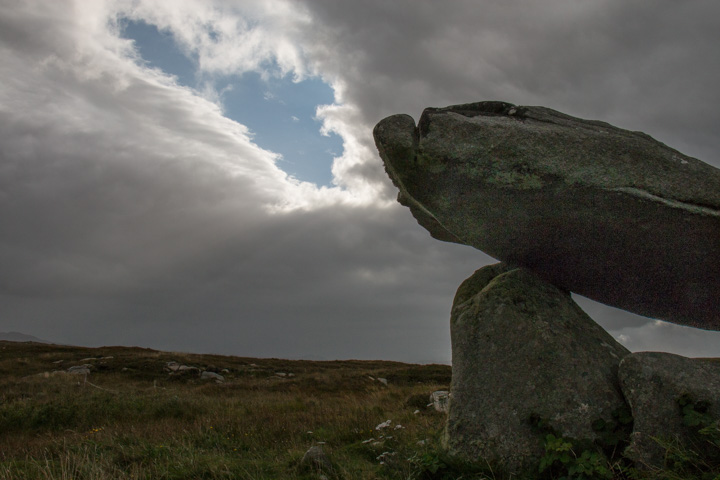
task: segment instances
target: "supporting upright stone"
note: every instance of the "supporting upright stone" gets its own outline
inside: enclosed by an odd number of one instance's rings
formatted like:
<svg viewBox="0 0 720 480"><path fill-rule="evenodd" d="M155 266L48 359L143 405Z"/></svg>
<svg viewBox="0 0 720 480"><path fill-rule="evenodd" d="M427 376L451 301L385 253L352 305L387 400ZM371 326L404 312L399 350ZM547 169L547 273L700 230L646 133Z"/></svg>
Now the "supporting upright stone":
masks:
<svg viewBox="0 0 720 480"><path fill-rule="evenodd" d="M544 434L532 426L531 418L539 418L560 435L581 440L594 440L597 434L591 426L596 420L613 421L612 413L626 406L617 381L617 364L628 352L575 304L568 293L557 288L528 271L497 264L480 269L460 286L454 300L451 318L453 376L446 439L450 454L476 461L488 461L513 473L536 468L542 455Z"/></svg>

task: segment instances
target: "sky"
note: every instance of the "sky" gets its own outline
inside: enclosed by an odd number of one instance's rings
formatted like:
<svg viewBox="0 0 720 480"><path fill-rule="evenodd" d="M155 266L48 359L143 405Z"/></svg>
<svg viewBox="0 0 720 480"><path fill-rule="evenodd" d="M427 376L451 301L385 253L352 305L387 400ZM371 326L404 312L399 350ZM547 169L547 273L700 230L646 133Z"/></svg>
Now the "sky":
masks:
<svg viewBox="0 0 720 480"><path fill-rule="evenodd" d="M720 55L719 4L713 0L546 0L467 1L384 0L0 0L0 331L18 331L58 343L92 346L134 345L165 350L263 357L322 359L383 359L419 363L450 363L449 313L455 290L473 271L496 260L473 248L435 241L395 199L397 192L385 174L372 138L372 126L388 115L405 112L417 119L424 108L487 100L545 106L573 115L647 133L665 144L720 168ZM632 351L667 351L685 356L720 356L720 334L656 321L575 297L588 314Z"/></svg>

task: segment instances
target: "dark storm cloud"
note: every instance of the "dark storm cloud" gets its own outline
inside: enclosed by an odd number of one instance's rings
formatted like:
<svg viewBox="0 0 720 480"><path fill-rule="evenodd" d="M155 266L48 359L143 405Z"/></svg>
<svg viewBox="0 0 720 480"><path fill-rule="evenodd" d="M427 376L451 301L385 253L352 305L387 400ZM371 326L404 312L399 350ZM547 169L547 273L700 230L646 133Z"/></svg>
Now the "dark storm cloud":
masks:
<svg viewBox="0 0 720 480"><path fill-rule="evenodd" d="M626 129L643 131L674 148L720 168L719 110L714 107L719 103L720 56L716 50L720 36L714 20L720 12L717 3L709 1L675 2L648 2L611 0L571 2L562 0L552 1L467 2L397 1L344 2L314 1L304 2L327 36L317 58L325 71L335 72L348 82L343 90L346 101L362 106L362 119L368 126L393 113L409 113L417 120L422 108L495 99L521 104L543 105L580 117L608 121ZM580 298L581 305L608 330L619 335L630 349L673 348L690 355L692 351L717 352L720 335L706 331L699 336L686 329L656 326L655 321Z"/></svg>
<svg viewBox="0 0 720 480"><path fill-rule="evenodd" d="M416 361L449 361L449 309L455 289L474 269L494 261L476 249L433 241L403 207L385 205L396 193L384 173L371 138L372 125L386 115L405 111L417 117L424 107L488 99L537 104L647 132L674 147L717 165L719 115L717 111L718 34L712 24L719 10L710 2L655 2L651 8L640 2L553 2L305 1L308 17L281 14L288 5L279 1L270 33L284 50L287 70L300 58L307 58L307 69L334 83L340 103L318 111L326 129L342 134L346 151L334 167L338 181L352 191L322 190L291 180L275 166L276 156L255 146L246 128L221 116L221 108L159 73L137 65L131 45L112 30L116 2L65 3L29 1L0 3L0 326L60 342L92 344L137 344L161 348L251 355L383 358ZM589 313L633 348L660 345L687 353L712 351L712 334L694 335L591 303L582 303ZM203 3L128 3L153 19L182 8L204 20L214 11ZM222 72L230 68L220 50L208 54ZM301 44L302 56L286 49ZM192 43L194 31L187 31L183 41Z"/></svg>
<svg viewBox="0 0 720 480"><path fill-rule="evenodd" d="M540 104L578 116L606 120L625 128L644 131L689 154L720 166L717 153L720 142L715 134L720 126L718 79L720 72L720 57L716 50L720 35L714 20L720 8L712 1L671 2L648 2L619 0L579 1L440 2L407 0L394 2L363 2L307 1L307 6L327 37L323 48L333 50L318 56L324 67L348 80L346 99L360 106L368 125L392 113L406 112L417 118L423 107L495 99L521 104Z"/></svg>
<svg viewBox="0 0 720 480"><path fill-rule="evenodd" d="M461 280L488 257L464 247L439 248L402 207L355 206L292 181L274 165L275 157L253 145L243 127L222 117L217 107L155 72L144 70L120 54L126 46L111 36L98 38L103 49L77 39L71 11L48 12L38 6L11 13L19 34L3 44L0 122L0 272L3 328L41 333L54 341L89 344L138 344L176 350L209 351L250 355L352 357L448 361L447 297ZM24 30L39 29L50 33L39 38Z"/></svg>

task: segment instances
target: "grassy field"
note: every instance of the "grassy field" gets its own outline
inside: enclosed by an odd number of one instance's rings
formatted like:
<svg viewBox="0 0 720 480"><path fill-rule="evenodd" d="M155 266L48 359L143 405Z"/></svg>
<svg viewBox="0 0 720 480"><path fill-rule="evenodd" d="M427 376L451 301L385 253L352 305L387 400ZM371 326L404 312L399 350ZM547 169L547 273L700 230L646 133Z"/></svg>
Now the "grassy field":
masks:
<svg viewBox="0 0 720 480"><path fill-rule="evenodd" d="M450 387L450 367L442 365L421 366L379 361L294 361L161 352L137 348L113 347L92 349L29 343L0 342L0 479L139 479L300 479L335 478L358 479L422 477L433 465L445 415L427 407L430 392ZM170 375L165 364L173 362L221 373L224 383L200 379L197 371ZM319 444L331 463L323 469L302 460L307 449ZM85 364L92 365L89 376L54 372ZM376 426L391 419L390 426L376 431Z"/></svg>
<svg viewBox="0 0 720 480"><path fill-rule="evenodd" d="M151 479L302 479L505 480L509 478L490 466L464 464L445 456L440 443L446 415L427 406L432 391L449 389L452 368L444 365L413 365L381 361L342 361L320 362L185 354L124 347L87 348L0 341L0 479L60 479L64 480ZM612 479L720 480L720 427L712 426L701 440L711 447L712 457L698 457L698 453L667 444L668 470L641 473L625 467L573 453L563 439L557 439L546 455L553 467L531 478L575 480ZM201 379L199 371L217 372L225 377L224 383ZM325 457L315 461L302 459L311 447L320 447ZM90 374L68 374L69 367L90 364ZM169 373L168 362L197 368Z"/></svg>

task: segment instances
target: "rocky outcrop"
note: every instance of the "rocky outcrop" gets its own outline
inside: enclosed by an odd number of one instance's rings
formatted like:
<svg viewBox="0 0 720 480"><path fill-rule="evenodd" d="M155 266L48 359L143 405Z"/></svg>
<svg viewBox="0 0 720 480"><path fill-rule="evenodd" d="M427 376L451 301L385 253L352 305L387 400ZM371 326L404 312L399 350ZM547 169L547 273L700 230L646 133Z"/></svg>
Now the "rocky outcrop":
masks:
<svg viewBox="0 0 720 480"><path fill-rule="evenodd" d="M559 287L639 314L699 328L720 330L720 211L720 170L684 155L641 133L619 129L606 123L579 119L542 107L521 107L499 101L425 109L417 125L407 114L388 117L375 126L374 137L389 176L400 190L399 199L435 238L473 246L509 264L528 268Z"/></svg>
<svg viewBox="0 0 720 480"><path fill-rule="evenodd" d="M542 422L545 428L565 437L590 441L598 437L592 423L602 420L609 424L613 422L613 412L626 407L617 382L617 366L621 358L629 353L575 304L568 293L553 286L529 271L497 264L480 269L460 286L454 300L451 318L452 357L453 369L449 414L447 426L447 444L450 454L473 459L483 458L512 472L536 468L540 458L544 453L543 442L546 433L532 426L533 420Z"/></svg>
<svg viewBox="0 0 720 480"><path fill-rule="evenodd" d="M642 352L629 355L622 360L619 367L619 381L626 399L631 408L634 421L634 430L626 454L640 467L663 468L665 450L657 440L697 451L702 457L702 445L708 445L706 440L698 439L695 432L703 423L720 421L720 362L688 358L667 353Z"/></svg>

